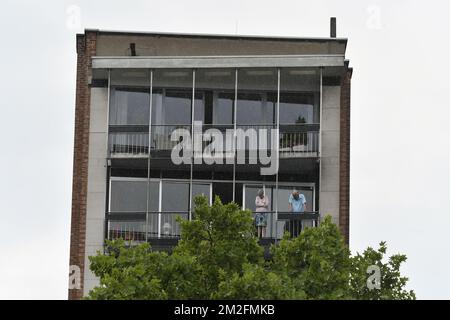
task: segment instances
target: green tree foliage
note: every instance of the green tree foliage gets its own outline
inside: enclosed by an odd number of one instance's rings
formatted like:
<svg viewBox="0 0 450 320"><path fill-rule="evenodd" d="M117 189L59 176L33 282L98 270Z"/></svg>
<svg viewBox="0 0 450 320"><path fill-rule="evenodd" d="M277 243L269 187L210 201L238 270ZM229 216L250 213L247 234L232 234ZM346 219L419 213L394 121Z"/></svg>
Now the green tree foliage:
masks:
<svg viewBox="0 0 450 320"><path fill-rule="evenodd" d="M309 228L303 231L298 238L291 239L287 234L277 245L271 246L269 257L265 256L256 236L251 211L241 210L236 203L222 204L218 197L210 207L205 197L196 197L195 202L196 208L191 221L179 220L182 230L181 239L171 254L152 250L148 244L133 245L122 240L107 241L106 252L89 258L91 263L90 268L100 280L100 285L89 292L88 299L415 299L414 292L405 290L407 279L400 274L400 266L407 258L403 255L394 255L385 262L386 246L383 242L378 250L368 249L362 253L352 257L337 227L332 221L330 217L326 217L317 228ZM378 266L381 276L380 289L369 289L367 282L370 275L366 272L370 266Z"/></svg>
<svg viewBox="0 0 450 320"><path fill-rule="evenodd" d="M407 260L406 255L397 254L390 257L387 263L383 262L387 249L386 242L381 242L377 251L369 247L361 254L357 253L356 256L350 258L351 263L350 284L350 288L352 295L360 299L387 300L412 300L416 298L415 293L404 289L408 280L409 279L401 275L400 270L401 264ZM371 280L368 276L368 268L371 266L377 266L381 277L379 285L379 289L374 289L370 290L367 284L368 280L375 286L376 282Z"/></svg>
<svg viewBox="0 0 450 320"><path fill-rule="evenodd" d="M292 239L286 237L281 241L279 245L272 247L273 256L271 268L282 274L286 274L295 282L295 286L305 291L306 295L309 299L337 299L348 298L348 288L350 269L350 263L349 259L350 253L342 238L336 225L331 222L331 218L328 215L318 228L307 228L299 237Z"/></svg>

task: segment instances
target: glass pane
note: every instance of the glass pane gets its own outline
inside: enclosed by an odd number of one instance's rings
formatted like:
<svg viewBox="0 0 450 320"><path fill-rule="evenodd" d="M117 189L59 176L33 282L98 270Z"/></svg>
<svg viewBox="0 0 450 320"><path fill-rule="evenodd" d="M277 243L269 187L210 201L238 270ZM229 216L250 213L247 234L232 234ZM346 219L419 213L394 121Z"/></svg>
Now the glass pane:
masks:
<svg viewBox="0 0 450 320"><path fill-rule="evenodd" d="M149 188L149 200L148 198L149 204L149 211L154 212L159 211L159 186L160 182L158 181L150 181Z"/></svg>
<svg viewBox="0 0 450 320"><path fill-rule="evenodd" d="M194 121L202 121L204 124L205 122L205 111L204 94L201 92L195 93L194 110Z"/></svg>
<svg viewBox="0 0 450 320"><path fill-rule="evenodd" d="M194 200L195 198L195 197L199 195L203 195L207 197L209 203L210 199L210 184L193 183L192 186L192 196Z"/></svg>
<svg viewBox="0 0 450 320"><path fill-rule="evenodd" d="M109 123L112 125L145 125L149 123L150 93L149 71L145 70L112 70L111 75L111 91Z"/></svg>
<svg viewBox="0 0 450 320"><path fill-rule="evenodd" d="M234 114L233 116L234 104L234 93L228 92L230 93L224 92L214 92L213 99L213 116L212 123L215 124L224 125L229 124L233 124L233 120Z"/></svg>
<svg viewBox="0 0 450 320"><path fill-rule="evenodd" d="M163 89L159 90L155 89L153 91L152 120L152 124L160 125L173 124L191 124L191 118L192 90L181 90Z"/></svg>
<svg viewBox="0 0 450 320"><path fill-rule="evenodd" d="M277 97L278 75L276 69L241 69L238 74L238 91L237 95L238 99L237 104L237 125L257 125L274 124Z"/></svg>
<svg viewBox="0 0 450 320"><path fill-rule="evenodd" d="M274 124L274 116L276 105L276 97L270 94L260 93L238 93L237 125L255 125Z"/></svg>
<svg viewBox="0 0 450 320"><path fill-rule="evenodd" d="M313 69L288 68L280 70L280 124L305 124L319 123L320 116L319 111L320 77L320 73L318 69Z"/></svg>
<svg viewBox="0 0 450 320"><path fill-rule="evenodd" d="M146 212L147 204L147 181L145 180L122 181L116 180L111 180L110 212Z"/></svg>
<svg viewBox="0 0 450 320"><path fill-rule="evenodd" d="M313 95L304 94L300 94L284 93L282 97L280 95L280 124L310 124L315 123L314 112L315 112L314 99Z"/></svg>
<svg viewBox="0 0 450 320"><path fill-rule="evenodd" d="M219 196L223 204L226 204L233 201L233 183L221 182L214 182L213 185L213 201L216 196Z"/></svg>
<svg viewBox="0 0 450 320"><path fill-rule="evenodd" d="M233 124L233 109L235 85L235 69L201 69L196 71L196 85L195 89L196 93L201 94L204 98L204 121L208 124Z"/></svg>
<svg viewBox="0 0 450 320"><path fill-rule="evenodd" d="M192 89L193 71L191 70L183 69L181 70L158 70L154 71L153 76L152 103L152 124L160 125L171 124L191 124L192 94Z"/></svg>
<svg viewBox="0 0 450 320"><path fill-rule="evenodd" d="M176 182L162 181L162 211L188 211L189 201L189 183L180 182Z"/></svg>

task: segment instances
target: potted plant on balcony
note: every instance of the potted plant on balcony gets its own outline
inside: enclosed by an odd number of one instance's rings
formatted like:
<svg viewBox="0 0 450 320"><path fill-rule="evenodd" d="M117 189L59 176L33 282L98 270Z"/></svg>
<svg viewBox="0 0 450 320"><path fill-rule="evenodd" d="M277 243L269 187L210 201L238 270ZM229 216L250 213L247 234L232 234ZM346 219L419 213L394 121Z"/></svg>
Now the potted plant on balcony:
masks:
<svg viewBox="0 0 450 320"><path fill-rule="evenodd" d="M287 132L281 134L280 143L280 150L281 152L285 151L302 152L306 151L306 147L308 143L308 139L307 132ZM302 125L307 123L305 118L299 115L295 122L295 125Z"/></svg>

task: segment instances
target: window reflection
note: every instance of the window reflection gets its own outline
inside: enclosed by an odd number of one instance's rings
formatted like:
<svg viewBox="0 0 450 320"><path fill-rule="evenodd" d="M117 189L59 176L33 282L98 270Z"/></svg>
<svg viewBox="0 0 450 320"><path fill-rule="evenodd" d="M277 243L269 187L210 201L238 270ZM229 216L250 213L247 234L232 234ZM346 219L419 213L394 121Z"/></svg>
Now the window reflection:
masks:
<svg viewBox="0 0 450 320"><path fill-rule="evenodd" d="M149 73L147 70L131 70L113 70L111 73L111 84L110 111L109 120L111 125L145 125L149 123L150 86Z"/></svg>
<svg viewBox="0 0 450 320"><path fill-rule="evenodd" d="M307 94L283 93L280 97L280 124L310 124L315 123L315 113L314 96Z"/></svg>
<svg viewBox="0 0 450 320"><path fill-rule="evenodd" d="M162 181L162 201L161 205L162 207L162 211L189 211L189 183L172 182L166 181Z"/></svg>
<svg viewBox="0 0 450 320"><path fill-rule="evenodd" d="M191 124L192 92L193 70L181 69L179 70L155 70L153 73L152 106L152 124L160 125L173 124Z"/></svg>
<svg viewBox="0 0 450 320"><path fill-rule="evenodd" d="M276 94L266 93L239 93L238 96L237 121L237 125L257 125L272 124L274 123L276 107Z"/></svg>
<svg viewBox="0 0 450 320"><path fill-rule="evenodd" d="M238 71L237 96L237 110L236 123L239 125L264 125L273 124L275 120L275 116L277 97L278 75L277 69L271 68L270 69L263 68L259 69L242 69Z"/></svg>
<svg viewBox="0 0 450 320"><path fill-rule="evenodd" d="M231 125L233 122L235 87L235 69L201 69L196 71L196 83L195 87L196 95L199 94L202 98L202 110L196 110L195 119L204 121L205 124ZM204 118L200 118L202 114Z"/></svg>
<svg viewBox="0 0 450 320"><path fill-rule="evenodd" d="M146 212L147 204L147 180L136 180L126 181L113 180L111 183L111 189L110 212Z"/></svg>
<svg viewBox="0 0 450 320"><path fill-rule="evenodd" d="M279 111L280 117L280 124L311 124L320 122L319 108L320 86L320 72L316 69L284 68L280 70L280 107Z"/></svg>

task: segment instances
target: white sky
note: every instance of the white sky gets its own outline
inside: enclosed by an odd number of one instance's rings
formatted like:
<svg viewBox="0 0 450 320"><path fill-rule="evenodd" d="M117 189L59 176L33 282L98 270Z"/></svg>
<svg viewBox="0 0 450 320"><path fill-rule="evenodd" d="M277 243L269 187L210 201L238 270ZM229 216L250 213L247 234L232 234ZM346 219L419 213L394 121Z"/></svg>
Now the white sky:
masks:
<svg viewBox="0 0 450 320"><path fill-rule="evenodd" d="M76 61L75 34L86 28L121 30L325 37L329 35L329 16L337 16L338 37L349 37L347 55L354 69L352 89L351 220L351 250L357 251L386 239L391 253L404 252L409 258L403 270L411 279L409 286L423 299L450 299L450 231L450 141L450 70L448 59L450 55L448 15L450 4L443 1L438 2L408 0L382 1L351 0L343 1L261 1L228 0L224 1L199 0L183 1L45 1L3 0L0 9L0 93L0 138L0 298L49 299L65 299L67 295L70 225Z"/></svg>

